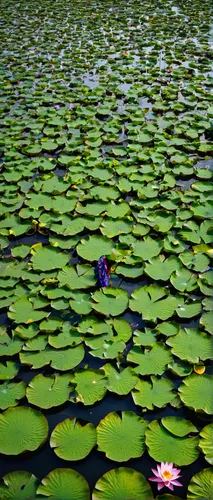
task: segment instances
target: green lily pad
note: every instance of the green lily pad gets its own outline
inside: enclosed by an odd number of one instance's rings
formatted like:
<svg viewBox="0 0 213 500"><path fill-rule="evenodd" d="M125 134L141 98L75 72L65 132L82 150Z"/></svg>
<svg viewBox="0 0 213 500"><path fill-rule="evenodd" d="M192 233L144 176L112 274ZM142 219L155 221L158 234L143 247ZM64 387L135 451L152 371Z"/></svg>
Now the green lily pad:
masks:
<svg viewBox="0 0 213 500"><path fill-rule="evenodd" d="M68 418L56 425L53 431L50 438L50 445L54 450L54 451L59 458L70 461L75 460L80 460L86 457L90 453L92 449L96 444L96 430L92 423L87 423L86 425L82 425L74 418Z"/></svg>
<svg viewBox="0 0 213 500"><path fill-rule="evenodd" d="M96 278L92 267L87 265L83 266L76 266L76 271L74 265L70 265L63 268L58 274L58 279L61 287L65 286L72 290L83 289L88 288L94 286L96 282Z"/></svg>
<svg viewBox="0 0 213 500"><path fill-rule="evenodd" d="M134 370L130 366L118 372L111 364L108 363L103 366L103 369L108 380L107 383L107 389L111 392L121 395L125 395L129 393L137 384L138 378Z"/></svg>
<svg viewBox="0 0 213 500"><path fill-rule="evenodd" d="M171 338L167 339L166 344L172 347L172 353L176 356L191 363L197 363L201 360L205 360L211 358L213 353L213 349L211 337L206 334L196 329L186 329L180 331L177 335Z"/></svg>
<svg viewBox="0 0 213 500"><path fill-rule="evenodd" d="M197 433L198 431L196 427L188 420L178 417L163 417L161 421L164 427L172 434L179 437L183 437L191 433Z"/></svg>
<svg viewBox="0 0 213 500"><path fill-rule="evenodd" d="M153 285L149 285L151 286L140 287L135 290L132 294L130 299L129 306L131 310L136 311L142 314L143 319L151 321L156 321L157 318L164 320L170 318L173 314L178 305L178 299L172 295L168 295L167 289Z"/></svg>
<svg viewBox="0 0 213 500"><path fill-rule="evenodd" d="M63 371L70 370L78 365L83 360L85 351L82 344L75 347L70 347L66 349L62 349L58 350L46 347L44 351L38 352L24 352L19 354L21 363L26 364L32 366L33 369L37 369L47 365L49 365L57 370Z"/></svg>
<svg viewBox="0 0 213 500"><path fill-rule="evenodd" d="M61 269L66 265L70 258L69 254L65 254L55 247L44 247L41 243L33 246L31 251L32 255L31 259L32 265L34 270L46 271L54 269Z"/></svg>
<svg viewBox="0 0 213 500"><path fill-rule="evenodd" d="M148 482L145 478L141 473L129 468L120 467L120 468L113 469L103 475L97 482L93 491L92 496L92 500L153 500L152 492Z"/></svg>
<svg viewBox="0 0 213 500"><path fill-rule="evenodd" d="M158 343L153 345L152 350L143 350L139 347L133 347L129 352L127 356L127 361L131 362L138 365L135 369L136 373L143 375L162 375L166 369L168 364L172 361L172 355L170 350L166 349L163 343Z"/></svg>
<svg viewBox="0 0 213 500"><path fill-rule="evenodd" d="M129 298L128 294L125 290L118 288L104 288L99 291L99 290L95 292L92 296L93 301L93 308L100 313L105 315L109 315L116 316L120 314L125 311L128 306Z"/></svg>
<svg viewBox="0 0 213 500"><path fill-rule="evenodd" d="M38 321L49 315L49 313L50 312L37 310L36 307L34 310L33 304L26 297L22 297L14 302L9 308L8 317L14 321L16 323L23 323L28 324L33 322Z"/></svg>
<svg viewBox="0 0 213 500"><path fill-rule="evenodd" d="M200 437L199 446L204 455L207 462L211 464L213 464L213 451L212 447L213 437L213 424L209 424L202 429L200 433Z"/></svg>
<svg viewBox="0 0 213 500"><path fill-rule="evenodd" d="M163 246L163 244L161 241L155 240L148 236L146 236L143 241L140 241L136 243L133 247L134 256L135 255L141 257L142 260L149 260L153 258L154 257L158 256Z"/></svg>
<svg viewBox="0 0 213 500"><path fill-rule="evenodd" d="M103 255L108 255L110 254L112 250L114 245L113 242L104 236L101 236L91 235L88 240L84 239L83 238L77 247L77 252L79 256L86 260L92 261L97 260Z"/></svg>
<svg viewBox="0 0 213 500"><path fill-rule="evenodd" d="M145 273L155 280L160 280L167 281L170 277L173 272L181 269L181 263L179 259L175 256L171 256L165 260L165 257L162 255L159 256L154 258L149 262L151 263L146 263L145 269Z"/></svg>
<svg viewBox="0 0 213 500"><path fill-rule="evenodd" d="M198 473L193 476L189 484L187 494L187 500L193 500L197 499L202 500L211 500L213 497L213 469L211 468L207 468Z"/></svg>
<svg viewBox="0 0 213 500"><path fill-rule="evenodd" d="M90 500L90 494L89 487L87 482L81 474L76 471L72 469L64 468L59 468L50 472L41 482L37 490L37 494L49 498L52 500L58 500L63 498L63 500Z"/></svg>
<svg viewBox="0 0 213 500"><path fill-rule="evenodd" d="M21 399L25 396L25 392L26 386L24 382L23 381L15 383L16 382L9 382L7 381L2 384L0 384L0 410L4 410L10 407L13 407L18 405L20 399Z"/></svg>
<svg viewBox="0 0 213 500"><path fill-rule="evenodd" d="M181 399L185 405L199 412L204 412L211 415L213 412L212 387L213 376L205 374L201 375L193 374L183 380L183 384L179 388L179 394Z"/></svg>
<svg viewBox="0 0 213 500"><path fill-rule="evenodd" d="M173 434L166 429L162 423L159 423L156 419L149 424L146 433L146 443L148 447L148 451L150 455L155 461L160 462L171 462L179 466L188 465L194 462L198 457L199 453L198 444L199 440L198 437L179 437Z"/></svg>
<svg viewBox="0 0 213 500"><path fill-rule="evenodd" d="M200 319L200 325L203 326L206 331L212 334L213 334L213 311L209 311L211 312L204 312Z"/></svg>
<svg viewBox="0 0 213 500"><path fill-rule="evenodd" d="M33 451L39 448L46 441L48 434L48 423L44 415L40 412L27 407L17 407L8 409L0 415L0 452L6 455L17 455L26 451Z"/></svg>
<svg viewBox="0 0 213 500"><path fill-rule="evenodd" d="M129 460L131 458L136 458L141 456L145 450L145 443L144 436L148 423L133 412L123 411L120 416L115 412L109 413L104 419L100 421L97 427L97 438L98 450L104 452L109 459L121 462Z"/></svg>
<svg viewBox="0 0 213 500"><path fill-rule="evenodd" d="M173 383L169 380L164 378L159 379L156 377L152 376L150 382L143 380L139 380L135 388L131 393L135 404L140 406L145 409L152 410L155 408L153 407L161 408L165 406L173 400L177 396L173 391L175 387Z"/></svg>
<svg viewBox="0 0 213 500"><path fill-rule="evenodd" d="M61 405L69 400L69 396L71 391L70 380L71 378L69 374L61 375L54 375L46 377L41 374L34 377L29 383L26 391L26 395L28 402L40 408L48 409L54 407Z"/></svg>
<svg viewBox="0 0 213 500"><path fill-rule="evenodd" d="M36 491L39 485L39 481L34 475L27 471L14 471L5 475L2 479L0 485L0 497L5 499L12 500L34 500L36 495Z"/></svg>
<svg viewBox="0 0 213 500"><path fill-rule="evenodd" d="M104 373L100 370L87 369L87 370L76 371L72 382L76 386L75 389L77 394L76 398L76 402L81 402L85 405L92 405L96 402L101 400L105 396L107 389L107 379Z"/></svg>
<svg viewBox="0 0 213 500"><path fill-rule="evenodd" d="M18 373L19 369L19 364L16 362L11 361L7 361L4 363L0 363L0 379L1 381L10 380L14 378Z"/></svg>

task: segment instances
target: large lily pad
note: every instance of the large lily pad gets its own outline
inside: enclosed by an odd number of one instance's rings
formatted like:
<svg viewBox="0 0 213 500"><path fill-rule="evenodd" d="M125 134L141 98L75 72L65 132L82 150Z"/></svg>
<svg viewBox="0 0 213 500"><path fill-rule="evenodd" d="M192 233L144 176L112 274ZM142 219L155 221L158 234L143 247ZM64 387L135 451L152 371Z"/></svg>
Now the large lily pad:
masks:
<svg viewBox="0 0 213 500"><path fill-rule="evenodd" d="M209 469L205 469L198 473L193 476L189 484L188 489L187 496L187 500L192 500L196 499L203 500L211 500L213 497L213 469L211 468L207 468Z"/></svg>
<svg viewBox="0 0 213 500"><path fill-rule="evenodd" d="M59 468L52 471L42 480L40 485L37 491L37 494L42 495L53 500L58 500L63 498L63 500L90 500L90 494L89 487L87 482L81 474L76 471L72 469Z"/></svg>
<svg viewBox="0 0 213 500"><path fill-rule="evenodd" d="M108 379L107 384L107 389L111 392L113 392L120 395L125 395L129 393L136 385L138 380L138 378L134 370L130 367L128 367L123 370L117 371L112 365L108 363L103 366L103 369Z"/></svg>
<svg viewBox="0 0 213 500"><path fill-rule="evenodd" d="M4 499L13 500L35 500L36 493L39 483L39 481L34 475L27 471L13 471L4 476L1 481L0 486L0 498Z"/></svg>
<svg viewBox="0 0 213 500"><path fill-rule="evenodd" d="M64 349L57 350L48 347L44 350L40 352L26 352L20 353L20 359L21 363L29 365L36 369L50 364L50 366L58 370L63 371L69 370L77 366L81 362L84 357L84 348L82 344L81 345Z"/></svg>
<svg viewBox="0 0 213 500"><path fill-rule="evenodd" d="M65 266L68 262L70 258L69 254L65 254L55 247L45 247L40 244L33 246L31 251L32 255L31 261L32 263L33 269L42 271L46 271L54 269L59 269Z"/></svg>
<svg viewBox="0 0 213 500"><path fill-rule="evenodd" d="M159 423L159 422L155 420L150 423L148 428L146 432L146 443L148 447L148 451L151 456L155 460L159 462L172 462L179 466L188 465L194 462L198 457L199 453L198 444L199 440L198 437L179 437L171 432L169 432L163 424L163 422Z"/></svg>
<svg viewBox="0 0 213 500"><path fill-rule="evenodd" d="M144 319L152 321L156 321L157 318L164 320L168 319L173 315L175 310L178 305L178 299L172 295L168 295L167 289L153 285L149 285L151 286L140 287L133 292L130 299L129 306L131 310L141 313Z"/></svg>
<svg viewBox="0 0 213 500"><path fill-rule="evenodd" d="M108 316L109 315L116 316L124 312L128 305L129 298L128 294L125 290L117 288L105 288L95 292L92 296L94 302L92 307L98 312Z"/></svg>
<svg viewBox="0 0 213 500"><path fill-rule="evenodd" d="M189 407L197 411L204 412L212 415L213 411L212 386L213 376L205 374L201 375L193 374L184 379L182 384L179 388L180 397L184 404Z"/></svg>
<svg viewBox="0 0 213 500"><path fill-rule="evenodd" d="M77 393L76 400L77 402L81 402L85 405L91 405L100 400L105 396L107 389L107 380L104 373L100 370L94 371L96 370L88 369L86 370L76 371L73 379L72 383L76 384L75 389Z"/></svg>
<svg viewBox="0 0 213 500"><path fill-rule="evenodd" d="M0 452L6 455L17 455L26 451L33 451L40 447L47 439L48 431L48 423L44 415L40 412L27 407L18 407L16 408L10 408L0 415Z"/></svg>
<svg viewBox="0 0 213 500"><path fill-rule="evenodd" d="M2 384L0 384L0 410L4 410L10 407L14 407L14 406L18 405L20 399L22 399L25 395L25 389L26 387L24 381L19 382L15 383L16 382L9 382L7 381Z"/></svg>
<svg viewBox="0 0 213 500"><path fill-rule="evenodd" d="M129 352L127 356L128 361L138 365L135 369L136 373L143 375L162 375L166 369L168 364L172 361L172 355L170 351L165 348L164 344L160 343L154 344L151 350L143 350L139 347L133 347Z"/></svg>
<svg viewBox="0 0 213 500"><path fill-rule="evenodd" d="M133 412L125 411L121 413L121 417L115 412L110 413L102 420L100 422L97 427L97 438L98 450L104 452L109 459L121 462L126 461L132 458L136 458L141 456L145 450L145 441L144 436L148 423Z"/></svg>
<svg viewBox="0 0 213 500"><path fill-rule="evenodd" d="M113 469L103 475L97 482L93 491L92 496L92 500L153 500L152 492L148 482L145 478L141 473L129 468L120 467L120 468Z"/></svg>
<svg viewBox="0 0 213 500"><path fill-rule="evenodd" d="M145 409L153 410L154 407L161 408L175 399L176 395L174 391L174 384L169 380L165 378L158 379L157 377L152 376L150 381L151 382L139 379L137 384L131 394L133 398L135 404L140 406Z"/></svg>
<svg viewBox="0 0 213 500"><path fill-rule="evenodd" d="M176 356L183 360L189 361L191 363L197 363L201 360L205 360L212 357L213 351L213 347L211 338L206 334L196 329L186 329L180 331L176 336L169 338L166 342L172 349L172 353Z"/></svg>
<svg viewBox="0 0 213 500"><path fill-rule="evenodd" d="M113 248L113 242L106 237L93 235L88 240L84 239L82 239L80 243L77 247L77 252L79 256L86 260L92 261L97 260L103 255L109 255L111 252Z"/></svg>
<svg viewBox="0 0 213 500"><path fill-rule="evenodd" d="M203 453L204 453L206 461L211 464L213 465L213 450L212 446L213 438L213 424L209 424L202 429L200 433L200 437L199 446Z"/></svg>
<svg viewBox="0 0 213 500"><path fill-rule="evenodd" d="M92 423L88 423L85 425L83 425L74 418L68 418L58 424L54 429L51 435L50 442L50 446L53 448L56 455L65 460L71 461L74 460L80 460L86 457L90 452L96 443L96 430Z"/></svg>
<svg viewBox="0 0 213 500"><path fill-rule="evenodd" d="M23 323L28 324L33 322L38 321L49 315L49 312L45 311L37 310L40 308L34 308L32 303L25 297L21 297L21 298L15 301L9 308L8 317L17 323Z"/></svg>
<svg viewBox="0 0 213 500"><path fill-rule="evenodd" d="M69 399L69 396L71 391L70 380L71 378L69 374L59 375L53 375L49 377L46 377L41 374L34 377L30 382L27 388L26 393L27 398L29 403L42 408L46 409L58 406L62 404Z"/></svg>

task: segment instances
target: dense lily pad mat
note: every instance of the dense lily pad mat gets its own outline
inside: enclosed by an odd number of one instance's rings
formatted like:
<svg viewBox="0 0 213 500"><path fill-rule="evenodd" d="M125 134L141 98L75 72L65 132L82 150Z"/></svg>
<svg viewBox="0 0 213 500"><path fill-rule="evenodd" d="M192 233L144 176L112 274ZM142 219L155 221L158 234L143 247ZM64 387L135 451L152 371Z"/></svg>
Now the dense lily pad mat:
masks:
<svg viewBox="0 0 213 500"><path fill-rule="evenodd" d="M0 175L1 193L0 216L0 314L0 371L1 445L4 461L0 458L1 475L0 498L48 498L99 499L156 498L156 485L147 482L156 461L172 461L181 467L183 487L166 497L166 489L157 498L211 498L211 451L212 377L209 366L212 355L212 308L213 276L211 267L213 234L213 204L212 179L213 163L212 28L213 8L209 0L182 1L101 1L53 2L0 0L2 10L0 72ZM95 268L97 260L106 254L111 270L111 286L99 290ZM66 460L72 461L72 469L66 468ZM15 451L19 459L9 457ZM48 423L51 431L47 441Z"/></svg>

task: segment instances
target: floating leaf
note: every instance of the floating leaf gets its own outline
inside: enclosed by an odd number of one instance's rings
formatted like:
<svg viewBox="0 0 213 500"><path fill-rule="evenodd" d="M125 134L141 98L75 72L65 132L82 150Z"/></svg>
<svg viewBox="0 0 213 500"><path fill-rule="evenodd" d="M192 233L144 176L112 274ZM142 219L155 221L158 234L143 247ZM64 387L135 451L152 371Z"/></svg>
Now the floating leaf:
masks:
<svg viewBox="0 0 213 500"><path fill-rule="evenodd" d="M125 311L128 306L129 299L128 294L125 290L117 288L105 288L95 292L92 296L93 301L95 301L93 304L93 308L100 313L107 315L117 316L118 315Z"/></svg>
<svg viewBox="0 0 213 500"><path fill-rule="evenodd" d="M172 316L175 310L178 305L178 299L172 295L168 295L167 289L153 285L149 285L151 286L140 287L135 290L132 294L130 299L129 306L131 310L136 311L142 314L143 319L151 321L156 321L157 317L158 318L165 320Z"/></svg>
<svg viewBox="0 0 213 500"><path fill-rule="evenodd" d="M202 429L200 433L200 437L199 446L205 456L206 461L211 464L213 464L213 451L212 447L213 437L213 424L209 424Z"/></svg>
<svg viewBox="0 0 213 500"><path fill-rule="evenodd" d="M192 363L197 363L201 360L205 360L211 358L213 353L213 349L212 342L211 338L206 334L196 329L186 329L180 331L177 335L171 338L167 339L166 343L172 348L172 353L176 356L183 360L188 361Z"/></svg>
<svg viewBox="0 0 213 500"><path fill-rule="evenodd" d="M136 243L133 248L134 255L141 257L141 259L145 260L149 260L156 256L158 256L163 246L162 242L157 240L152 239L152 238L148 236L143 238L145 239Z"/></svg>
<svg viewBox="0 0 213 500"><path fill-rule="evenodd" d="M31 380L27 388L26 393L27 398L29 403L30 403L41 408L47 409L61 405L67 401L69 397L71 390L70 383L71 377L69 374L63 375L54 375L47 377L43 376L42 374L38 374Z"/></svg>
<svg viewBox="0 0 213 500"><path fill-rule="evenodd" d="M179 437L183 437L191 433L197 433L197 428L188 420L178 417L174 417L170 416L172 417L163 417L161 421L164 427L170 432L174 435Z"/></svg>
<svg viewBox="0 0 213 500"><path fill-rule="evenodd" d="M33 246L31 251L32 255L31 260L33 269L44 271L55 269L60 269L66 265L70 258L69 254L62 253L58 248L52 247L44 247L41 243Z"/></svg>
<svg viewBox="0 0 213 500"><path fill-rule="evenodd" d="M13 382L9 382L7 381L2 384L0 384L0 410L4 410L10 407L13 407L18 405L20 399L22 399L25 395L25 383L22 381L17 383Z"/></svg>
<svg viewBox="0 0 213 500"><path fill-rule="evenodd" d="M196 499L203 500L212 500L213 496L213 469L211 468L207 468L209 469L204 469L200 472L194 475L191 480L188 487L187 498L187 500L192 500Z"/></svg>
<svg viewBox="0 0 213 500"><path fill-rule="evenodd" d="M97 482L93 491L92 496L92 500L153 500L152 492L148 482L145 478L141 473L129 468L120 467L120 468L113 469L103 475Z"/></svg>
<svg viewBox="0 0 213 500"><path fill-rule="evenodd" d="M0 486L0 498L4 499L13 500L34 500L36 495L36 491L39 485L39 481L34 475L27 471L13 471L4 476L1 481Z"/></svg>
<svg viewBox="0 0 213 500"><path fill-rule="evenodd" d="M149 424L146 433L146 443L148 447L148 451L150 455L155 461L160 462L166 462L166 461L174 463L179 466L188 465L192 463L197 459L199 454L198 445L198 437L178 437L169 432L162 424L155 420Z"/></svg>
<svg viewBox="0 0 213 500"><path fill-rule="evenodd" d="M129 393L136 385L138 380L138 378L134 370L130 367L125 368L125 369L118 372L112 365L107 363L103 367L105 374L108 379L107 384L107 389L111 392L121 395L125 395Z"/></svg>
<svg viewBox="0 0 213 500"><path fill-rule="evenodd" d="M11 361L7 361L4 363L0 363L0 380L2 381L6 380L10 380L14 378L18 373L19 369L19 367L18 363Z"/></svg>
<svg viewBox="0 0 213 500"><path fill-rule="evenodd" d="M154 258L149 262L151 263L146 263L145 269L145 273L149 275L152 278L156 280L160 280L167 281L170 277L173 272L181 269L181 265L180 261L177 257L173 256L171 256L165 260L165 257L162 255L159 256Z"/></svg>
<svg viewBox="0 0 213 500"><path fill-rule="evenodd" d="M98 235L100 236L92 235L94 236L90 236L88 240L84 239L82 239L80 243L77 247L77 251L78 255L86 260L92 261L97 260L103 255L110 255L114 245L112 241L107 238L103 236Z"/></svg>
<svg viewBox="0 0 213 500"><path fill-rule="evenodd" d="M147 422L133 412L123 411L120 416L115 412L109 413L104 419L100 421L97 427L97 438L98 450L104 452L109 459L121 462L126 461L132 458L136 458L141 456L145 450L145 446L144 437L147 426Z"/></svg>
<svg viewBox="0 0 213 500"><path fill-rule="evenodd" d="M66 500L90 500L90 493L88 484L84 477L76 471L72 469L59 468L50 472L41 482L40 486L38 487L37 494L44 495L44 497L51 498L51 500L57 500L61 499Z"/></svg>
<svg viewBox="0 0 213 500"><path fill-rule="evenodd" d="M96 443L96 430L92 423L87 423L86 425L82 425L74 418L68 418L56 425L53 431L50 438L50 444L51 448L53 448L56 455L65 460L71 461L74 460L80 460L84 458L89 454Z"/></svg>
<svg viewBox="0 0 213 500"><path fill-rule="evenodd" d="M204 374L202 375L193 374L188 377L184 379L182 384L179 389L181 399L186 406L192 408L196 411L204 412L208 414L213 414L212 386L213 376Z"/></svg>
<svg viewBox="0 0 213 500"><path fill-rule="evenodd" d="M22 297L14 302L9 308L8 317L17 323L23 323L28 324L33 322L38 321L49 315L50 314L46 311L42 311L35 309L37 308L34 309L33 305L26 297Z"/></svg>
<svg viewBox="0 0 213 500"><path fill-rule="evenodd" d="M167 364L172 361L172 355L170 350L166 349L163 343L157 343L159 344L154 344L151 350L143 350L139 347L133 347L129 352L127 356L127 360L135 364L140 365L135 368L136 373L143 375L162 375L167 368Z"/></svg>
<svg viewBox="0 0 213 500"><path fill-rule="evenodd" d="M72 383L76 385L75 389L77 393L76 400L77 402L81 402L85 405L91 405L100 400L105 396L107 389L107 380L103 371L97 370L88 369L86 370L76 371L73 379Z"/></svg>
<svg viewBox="0 0 213 500"><path fill-rule="evenodd" d="M37 369L50 364L53 369L64 371L69 370L77 366L81 362L84 357L84 348L82 344L78 346L58 350L46 347L46 349L40 352L26 352L20 353L20 359L21 363L26 364L32 366L32 368Z"/></svg>
<svg viewBox="0 0 213 500"><path fill-rule="evenodd" d="M0 452L6 455L17 455L26 451L33 451L40 447L47 439L48 431L48 423L44 415L40 412L27 407L17 407L8 409L0 415Z"/></svg>
<svg viewBox="0 0 213 500"><path fill-rule="evenodd" d="M176 394L172 392L174 389L174 385L170 380L163 378L159 379L156 377L152 376L150 382L143 380L139 380L135 388L132 392L132 396L135 404L140 406L146 409L153 410L155 406L161 408L165 406L173 400L176 396Z"/></svg>

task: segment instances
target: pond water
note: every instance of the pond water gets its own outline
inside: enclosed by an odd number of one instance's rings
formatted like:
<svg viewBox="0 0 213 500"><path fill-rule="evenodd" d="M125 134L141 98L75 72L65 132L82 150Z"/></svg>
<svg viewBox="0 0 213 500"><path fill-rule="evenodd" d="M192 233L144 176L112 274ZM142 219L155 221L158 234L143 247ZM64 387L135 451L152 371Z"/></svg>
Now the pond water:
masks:
<svg viewBox="0 0 213 500"><path fill-rule="evenodd" d="M211 185L213 173L213 4L208 0L143 0L105 0L16 2L0 0L2 12L0 37L3 49L0 59L0 119L1 123L0 160L1 203L0 208L0 404L2 415L0 422L0 500L21 498L30 500L48 497L59 500L164 500L213 498L212 458L208 451L212 438L212 373L210 361L212 354L212 293L213 193ZM175 486L174 492L165 487L159 494L156 482L148 482L157 463L174 462L181 469L181 487ZM81 435L61 427L58 437L49 438L55 427L67 419L75 419L82 425L89 421L97 429L97 440L90 446L87 431L83 426ZM109 288L100 288L95 271L99 257L107 255L111 279ZM56 469L71 469L81 476L53 476L54 486L39 486L42 479ZM31 425L30 410L18 417L19 408L30 408L41 426ZM115 482L110 475L94 489L99 478L114 469L119 473ZM29 476L5 475L20 470L35 474L38 482ZM55 438L62 447L62 458L55 451ZM127 480L128 471L121 471L120 467L131 468L132 483ZM42 415L46 418L50 430L42 437L45 425ZM133 470L143 474L136 477Z"/></svg>

